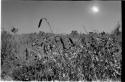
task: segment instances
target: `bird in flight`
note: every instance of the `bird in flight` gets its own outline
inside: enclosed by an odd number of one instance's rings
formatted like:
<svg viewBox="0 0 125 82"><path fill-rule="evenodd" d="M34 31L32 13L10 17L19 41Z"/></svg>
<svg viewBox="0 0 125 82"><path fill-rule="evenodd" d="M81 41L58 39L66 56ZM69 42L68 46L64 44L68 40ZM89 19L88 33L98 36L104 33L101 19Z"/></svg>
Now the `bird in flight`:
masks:
<svg viewBox="0 0 125 82"><path fill-rule="evenodd" d="M47 18L41 18L38 25L38 27L39 29L44 19L49 26L51 32L53 33L53 31L50 24L47 20Z"/></svg>
<svg viewBox="0 0 125 82"><path fill-rule="evenodd" d="M39 29L43 20L47 21L47 19L45 18L41 18L38 25L38 27Z"/></svg>
<svg viewBox="0 0 125 82"><path fill-rule="evenodd" d="M44 19L40 19L38 26L39 29L41 25L41 24L43 20Z"/></svg>

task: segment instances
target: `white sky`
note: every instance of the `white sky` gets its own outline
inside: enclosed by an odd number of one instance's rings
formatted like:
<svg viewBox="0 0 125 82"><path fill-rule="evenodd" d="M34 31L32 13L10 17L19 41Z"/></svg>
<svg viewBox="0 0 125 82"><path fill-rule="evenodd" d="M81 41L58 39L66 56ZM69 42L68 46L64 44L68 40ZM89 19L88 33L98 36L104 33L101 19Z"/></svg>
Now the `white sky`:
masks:
<svg viewBox="0 0 125 82"><path fill-rule="evenodd" d="M121 20L121 2L119 1L100 1L96 2L92 1L14 1L4 0L6 1L2 1L2 9L1 13L2 19L2 28L3 26L6 30L10 30L10 27L14 26L18 28L19 28L19 33L24 33L35 32L39 30L37 27L38 27L38 25L40 18L44 17L48 17L47 18L51 25L54 32L57 33L70 33L72 29L73 30L77 30L79 32L84 32L83 26L85 26L88 31L93 31L91 30L97 29L101 31L103 30L107 32L110 32L113 28L116 25L117 21ZM93 14L90 10L90 9L93 5L97 5L98 6L100 10L99 13L95 14ZM43 24L40 29L42 32L42 30L48 33L49 29L46 23L44 21Z"/></svg>

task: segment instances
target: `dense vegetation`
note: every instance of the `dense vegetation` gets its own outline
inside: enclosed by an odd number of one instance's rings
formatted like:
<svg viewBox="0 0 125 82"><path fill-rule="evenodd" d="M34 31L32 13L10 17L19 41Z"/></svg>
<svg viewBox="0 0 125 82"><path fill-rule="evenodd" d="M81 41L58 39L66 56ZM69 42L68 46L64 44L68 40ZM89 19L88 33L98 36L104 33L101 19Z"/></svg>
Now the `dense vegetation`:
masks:
<svg viewBox="0 0 125 82"><path fill-rule="evenodd" d="M70 80L71 81L85 80L89 81L96 80L116 80L120 81L121 79L121 72L122 52L122 46L121 33L116 34L116 33L112 34L104 33L106 32L98 33L94 33L92 32L88 34L80 34L76 32L78 31L72 31L72 33L70 34L65 35L48 33L41 32L37 33L25 34L20 35L16 34L13 35L5 31L3 31L1 37L2 35L2 39L1 44L2 44L1 55L1 78L3 79L25 81L37 80L38 81L49 81L53 80L66 81Z"/></svg>

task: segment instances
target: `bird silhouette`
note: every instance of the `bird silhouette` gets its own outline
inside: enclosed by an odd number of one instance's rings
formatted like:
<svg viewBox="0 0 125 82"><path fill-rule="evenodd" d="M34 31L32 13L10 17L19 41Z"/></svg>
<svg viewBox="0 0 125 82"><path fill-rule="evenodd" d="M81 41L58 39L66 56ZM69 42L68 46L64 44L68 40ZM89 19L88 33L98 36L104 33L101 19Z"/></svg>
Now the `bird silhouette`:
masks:
<svg viewBox="0 0 125 82"><path fill-rule="evenodd" d="M45 18L41 18L38 25L38 27L39 29L44 19L48 24L48 22L46 18Z"/></svg>
<svg viewBox="0 0 125 82"><path fill-rule="evenodd" d="M45 21L49 26L51 32L53 33L53 31L50 24L47 20L47 18L41 18L38 25L38 27L39 29L44 19Z"/></svg>
<svg viewBox="0 0 125 82"><path fill-rule="evenodd" d="M44 19L40 19L38 26L39 29L41 25L41 24L43 20Z"/></svg>
<svg viewBox="0 0 125 82"><path fill-rule="evenodd" d="M15 33L18 32L18 28L16 28L13 26L11 30L11 32Z"/></svg>

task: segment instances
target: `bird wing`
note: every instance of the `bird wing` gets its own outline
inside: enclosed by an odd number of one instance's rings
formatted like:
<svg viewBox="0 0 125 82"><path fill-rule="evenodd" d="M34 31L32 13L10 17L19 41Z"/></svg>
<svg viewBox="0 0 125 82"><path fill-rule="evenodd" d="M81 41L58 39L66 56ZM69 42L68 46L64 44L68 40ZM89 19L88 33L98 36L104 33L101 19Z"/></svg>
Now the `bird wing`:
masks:
<svg viewBox="0 0 125 82"><path fill-rule="evenodd" d="M40 19L39 23L38 28L40 28L42 21L42 19Z"/></svg>

